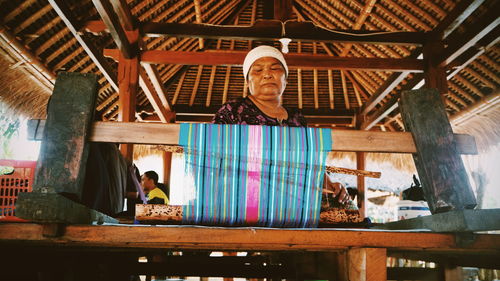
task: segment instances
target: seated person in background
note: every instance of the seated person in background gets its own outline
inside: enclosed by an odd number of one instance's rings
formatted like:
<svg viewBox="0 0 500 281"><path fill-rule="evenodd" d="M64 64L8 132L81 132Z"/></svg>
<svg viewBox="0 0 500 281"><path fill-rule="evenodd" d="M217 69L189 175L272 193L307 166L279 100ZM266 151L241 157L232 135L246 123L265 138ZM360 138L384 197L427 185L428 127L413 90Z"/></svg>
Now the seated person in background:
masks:
<svg viewBox="0 0 500 281"><path fill-rule="evenodd" d="M299 110L285 108L282 104L282 95L287 84L288 70L287 64L281 52L276 48L269 46L260 46L253 49L247 54L243 63L243 73L248 85L250 95L244 98L241 98L227 102L218 110L213 119L213 123L218 124L262 125L275 126L306 127L307 121ZM332 190L332 195L337 199L339 203L344 203L349 199L346 188L339 183L335 183L331 181L330 177L325 176L325 189Z"/></svg>
<svg viewBox="0 0 500 281"><path fill-rule="evenodd" d="M157 186L159 177L157 173L153 171L147 171L142 175L141 180L141 184L143 188L146 195L147 203L150 204L170 204L167 195Z"/></svg>

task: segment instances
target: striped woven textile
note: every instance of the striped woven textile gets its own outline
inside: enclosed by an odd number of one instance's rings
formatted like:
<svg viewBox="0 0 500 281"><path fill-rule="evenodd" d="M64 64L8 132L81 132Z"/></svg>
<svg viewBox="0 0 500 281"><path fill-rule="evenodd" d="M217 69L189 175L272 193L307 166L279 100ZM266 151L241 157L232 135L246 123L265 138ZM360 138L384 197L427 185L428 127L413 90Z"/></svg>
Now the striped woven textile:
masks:
<svg viewBox="0 0 500 281"><path fill-rule="evenodd" d="M327 153L332 150L331 129L234 125L202 124L182 123L179 144L183 146L185 151L185 174L183 222L190 224L281 227L316 227L319 219L323 181Z"/></svg>

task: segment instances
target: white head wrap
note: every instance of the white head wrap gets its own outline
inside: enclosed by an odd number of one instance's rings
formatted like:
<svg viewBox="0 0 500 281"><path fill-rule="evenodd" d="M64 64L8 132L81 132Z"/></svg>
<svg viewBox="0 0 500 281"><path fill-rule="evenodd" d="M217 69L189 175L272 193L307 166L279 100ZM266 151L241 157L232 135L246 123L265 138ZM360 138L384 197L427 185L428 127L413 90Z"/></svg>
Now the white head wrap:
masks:
<svg viewBox="0 0 500 281"><path fill-rule="evenodd" d="M264 57L271 57L275 58L280 61L284 68L287 76L288 76L288 67L283 55L279 50L275 48L270 46L263 45L255 48L248 52L245 58L243 65L243 73L246 80L251 66L257 60Z"/></svg>

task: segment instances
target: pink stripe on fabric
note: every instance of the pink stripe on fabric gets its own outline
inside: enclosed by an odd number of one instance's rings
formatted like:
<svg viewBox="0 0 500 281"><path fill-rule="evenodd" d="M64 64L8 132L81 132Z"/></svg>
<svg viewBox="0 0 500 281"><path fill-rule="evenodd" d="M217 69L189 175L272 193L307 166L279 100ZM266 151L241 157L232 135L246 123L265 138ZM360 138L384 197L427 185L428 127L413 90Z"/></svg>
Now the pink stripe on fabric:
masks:
<svg viewBox="0 0 500 281"><path fill-rule="evenodd" d="M249 158L248 164L247 187L246 202L247 200L246 209L246 224L253 224L258 221L259 211L259 205L260 185L261 173L262 159L261 155L262 151L262 139L261 137L262 131L262 126L249 126L249 138L247 154Z"/></svg>

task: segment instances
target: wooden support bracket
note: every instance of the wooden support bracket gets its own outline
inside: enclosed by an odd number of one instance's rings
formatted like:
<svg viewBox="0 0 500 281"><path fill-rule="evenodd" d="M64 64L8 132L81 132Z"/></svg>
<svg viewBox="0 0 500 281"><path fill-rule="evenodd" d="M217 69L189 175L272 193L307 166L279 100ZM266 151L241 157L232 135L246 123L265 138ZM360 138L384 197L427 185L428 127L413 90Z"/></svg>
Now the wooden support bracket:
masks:
<svg viewBox="0 0 500 281"><path fill-rule="evenodd" d="M378 281L387 280L387 270L386 266L387 254L387 250L384 248L356 248L348 250L347 256L347 265L349 280L370 281Z"/></svg>

